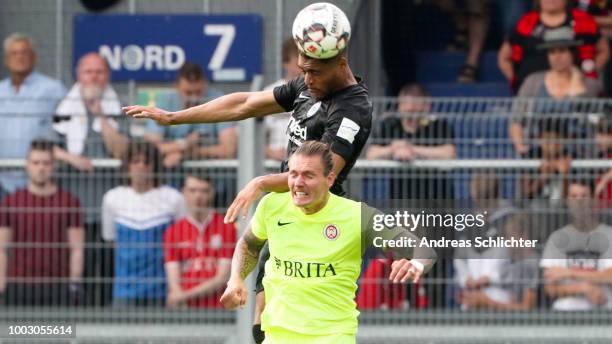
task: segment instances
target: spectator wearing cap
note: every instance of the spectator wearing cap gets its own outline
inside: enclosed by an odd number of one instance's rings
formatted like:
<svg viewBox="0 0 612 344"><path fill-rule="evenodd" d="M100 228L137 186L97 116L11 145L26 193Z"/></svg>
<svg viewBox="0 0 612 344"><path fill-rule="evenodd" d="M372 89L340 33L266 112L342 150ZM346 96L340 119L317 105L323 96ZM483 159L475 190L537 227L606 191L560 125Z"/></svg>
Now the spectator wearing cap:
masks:
<svg viewBox="0 0 612 344"><path fill-rule="evenodd" d="M26 156L31 142L39 138L53 139L52 121L54 112L58 102L65 96L66 90L60 81L41 74L35 70L37 56L33 39L27 35L19 33L13 33L3 41L4 61L9 73L9 77L0 81L0 118L2 122L0 129L0 159L20 159ZM23 171L0 172L0 197L4 194L11 192L27 184L27 178ZM63 160L58 154L57 158Z"/></svg>
<svg viewBox="0 0 612 344"><path fill-rule="evenodd" d="M570 110L569 106L570 102L560 102L581 97L586 98L597 97L600 92L599 83L594 79L585 77L583 71L578 68L579 54L577 48L581 46L582 42L576 39L572 30L566 26L560 28L548 30L543 37L544 41L537 46L538 51L545 51L550 67L547 71L536 72L528 76L519 91L518 96L526 98L538 98L539 100L534 103L519 100L518 104L522 105L517 110L521 120L516 119L510 126L510 136L517 153L523 155L528 152L529 146L524 140L534 136L529 132L534 130L532 121L527 120L522 116L528 112L543 113L566 112ZM532 108L522 106L530 104ZM525 134L525 126L529 127Z"/></svg>
<svg viewBox="0 0 612 344"><path fill-rule="evenodd" d="M567 0L540 0L537 4L536 10L526 13L518 22L515 29L501 46L498 56L498 65L502 72L511 83L512 90L516 92L528 76L535 72L546 70L549 66L545 50L538 49L539 45L545 41L549 31L564 28L572 32L574 36L580 43L576 48L579 60L578 64L587 77L597 78L598 72L603 70L609 58L609 48L607 40L601 36L598 26L592 16L585 12L571 7Z"/></svg>

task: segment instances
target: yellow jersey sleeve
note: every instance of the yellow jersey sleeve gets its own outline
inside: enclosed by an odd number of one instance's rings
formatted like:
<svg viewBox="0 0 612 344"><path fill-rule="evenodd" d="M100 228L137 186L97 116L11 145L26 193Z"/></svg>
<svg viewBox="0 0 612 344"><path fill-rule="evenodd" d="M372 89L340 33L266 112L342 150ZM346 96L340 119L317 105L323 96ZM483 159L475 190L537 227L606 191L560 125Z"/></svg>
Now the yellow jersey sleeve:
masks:
<svg viewBox="0 0 612 344"><path fill-rule="evenodd" d="M258 204L255 211L250 223L252 233L258 238L262 240L268 240L267 232L267 228L265 218L265 206L269 199L269 195L265 195Z"/></svg>

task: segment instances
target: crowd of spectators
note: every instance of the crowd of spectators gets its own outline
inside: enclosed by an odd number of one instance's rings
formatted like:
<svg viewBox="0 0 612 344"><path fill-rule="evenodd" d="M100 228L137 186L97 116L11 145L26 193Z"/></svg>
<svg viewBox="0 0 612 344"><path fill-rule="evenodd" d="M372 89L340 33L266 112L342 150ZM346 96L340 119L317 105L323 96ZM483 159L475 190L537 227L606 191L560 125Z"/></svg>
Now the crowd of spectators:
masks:
<svg viewBox="0 0 612 344"><path fill-rule="evenodd" d="M3 49L9 77L0 82L0 159L26 159L26 169L3 169L0 173L0 302L10 305L74 305L149 306L219 308L219 295L229 276L230 261L237 236L235 225L224 224L215 195L227 192L228 178L215 178L181 168L184 159L236 159L238 134L234 124L196 124L166 127L147 121L143 138L133 138L121 108L120 98L112 85L109 64L94 51L79 58L74 86L67 91L61 82L37 73L35 43L29 36L15 33L5 39ZM535 10L520 14L527 1L500 1L517 24L504 24L507 37L499 51L499 67L517 96L507 134L517 159L538 159L539 170L519 173L513 197L526 201L517 205L502 199L503 177L492 173L472 173L468 188L474 211L487 213L487 236L538 238L542 247L504 249L500 248L459 250L449 267L436 268L425 282L406 288L382 282L390 267L387 258L377 256L365 265L357 301L362 309L397 309L457 306L462 309L530 310L549 301L554 310L612 308L610 245L612 230L598 212L603 208L596 199L612 199L612 170L594 172L589 181L570 168L573 158L609 159L612 153L612 120L604 116L594 123L553 117L574 110L572 100L593 98L610 93L608 63L612 22L601 2L538 0ZM402 87L396 103L378 117L363 159L408 162L415 160L450 160L458 158L458 137L451 119L439 114L425 88L417 83ZM369 178L376 191L373 197L390 199L445 200L456 198L457 180L452 172L428 168ZM466 1L460 5L450 0L435 3L453 16L457 31L451 46L469 51L458 81L465 83L478 81L478 63L486 37L489 1ZM223 95L211 86L201 65L187 61L179 70L173 87L155 99L156 106L173 111L196 105ZM282 160L286 153L286 129L290 113L266 117L267 159ZM282 46L283 78L267 87L272 88L299 75L296 46L289 38ZM120 175L102 176L91 161L106 158L122 160ZM567 218L562 216L529 216L552 209L568 212ZM594 146L583 151L566 144L576 139Z"/></svg>

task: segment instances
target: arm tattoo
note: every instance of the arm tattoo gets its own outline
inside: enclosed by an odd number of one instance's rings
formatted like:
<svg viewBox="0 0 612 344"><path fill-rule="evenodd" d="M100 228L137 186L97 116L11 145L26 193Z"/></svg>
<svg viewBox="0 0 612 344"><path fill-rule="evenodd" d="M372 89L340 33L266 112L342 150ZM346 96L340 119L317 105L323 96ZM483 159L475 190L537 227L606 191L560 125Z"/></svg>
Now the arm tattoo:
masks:
<svg viewBox="0 0 612 344"><path fill-rule="evenodd" d="M239 241L234 255L232 264L235 268L233 272L239 274L241 279L245 279L252 270L254 269L258 262L260 252L266 241L255 237L249 229L245 233Z"/></svg>

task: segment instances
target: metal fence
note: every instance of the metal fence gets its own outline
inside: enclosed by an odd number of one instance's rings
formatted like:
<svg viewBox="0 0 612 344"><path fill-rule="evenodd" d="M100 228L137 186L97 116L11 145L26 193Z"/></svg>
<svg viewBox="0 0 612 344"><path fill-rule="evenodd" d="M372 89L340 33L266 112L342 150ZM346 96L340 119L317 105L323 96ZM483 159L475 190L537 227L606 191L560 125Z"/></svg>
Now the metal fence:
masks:
<svg viewBox="0 0 612 344"><path fill-rule="evenodd" d="M601 211L600 222L609 224L611 185L604 182L611 168L612 136L609 100L587 100L560 102L538 99L404 99L420 106L407 112L401 112L396 99L376 98L371 140L345 183L350 198L376 204L381 200L416 200L416 205L435 200L452 200L455 210L494 209L501 220L494 223L500 237L516 231L540 240L527 256L491 257L484 251L442 256L434 268L419 284L404 286L392 285L387 279L390 261L377 251L367 252L356 300L361 311L359 339L364 343L430 343L607 342L612 335L609 330L612 290L607 283L591 283L576 277L563 283L582 285L585 290L576 292L579 306L567 312L554 312L555 297L547 289L540 262L546 243L554 231L572 222L572 208L567 206L568 183L578 178L599 185L598 203L588 208ZM237 192L237 170L253 164L253 156L241 156L237 159L197 159L184 161L176 167L149 171L169 186L156 194L138 195L122 184L138 183L138 173L128 173L120 160L97 158L92 160L93 172L81 172L66 164L57 164L53 177L58 186L80 200L80 206L60 198L49 204L41 197L6 189L0 213L0 232L10 228L12 239L3 235L4 246L0 258L0 288L5 283L0 323L24 322L77 322L79 342L135 342L222 343L236 333L236 313L220 309L215 302L223 288L199 293L206 296L168 306L168 277L163 269L169 261L178 261L183 291L208 282L231 252L237 234L230 228L216 232L199 245L187 229L168 236L167 225L184 214L173 203L187 175L208 175L216 192L209 205L222 214ZM596 250L575 247L570 260L586 269L605 269L609 247L604 245ZM25 185L24 156L0 156L0 175L12 185ZM509 133L519 125L524 154L517 154L517 138ZM280 162L266 159L264 166L269 173L277 170ZM84 228L84 241L74 237L73 227ZM111 221L114 235L104 234L105 222ZM486 278L489 282L469 287L479 278ZM239 133L238 145L251 145L243 140L244 133ZM12 141L4 143L28 146L29 142ZM605 235L592 240L601 243L609 240ZM36 168L28 165L31 180ZM598 293L605 302L599 302L593 293Z"/></svg>

